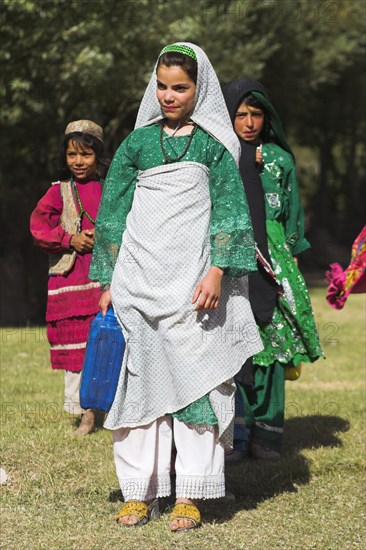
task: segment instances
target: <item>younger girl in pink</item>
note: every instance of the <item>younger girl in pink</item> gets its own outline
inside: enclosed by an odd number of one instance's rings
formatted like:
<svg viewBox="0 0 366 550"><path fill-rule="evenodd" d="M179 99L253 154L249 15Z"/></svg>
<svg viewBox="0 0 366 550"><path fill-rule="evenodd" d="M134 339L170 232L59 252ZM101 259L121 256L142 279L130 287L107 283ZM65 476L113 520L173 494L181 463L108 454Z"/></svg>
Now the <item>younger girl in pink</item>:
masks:
<svg viewBox="0 0 366 550"><path fill-rule="evenodd" d="M65 370L65 396L64 407L70 414L82 414L82 420L75 434L86 435L95 429L93 410L84 411L80 406L79 393L82 366L89 326L97 311L100 297L100 284L90 280L88 276L94 241L94 226L102 191L102 187L97 174L97 168L107 165L108 161L104 157L103 134L102 128L93 122L86 120L80 120L68 124L62 146L61 158L68 175L65 180L52 183L51 187L40 200L31 216L30 227L34 243L49 255L48 301L46 315L48 339L51 347L50 352L52 368Z"/></svg>

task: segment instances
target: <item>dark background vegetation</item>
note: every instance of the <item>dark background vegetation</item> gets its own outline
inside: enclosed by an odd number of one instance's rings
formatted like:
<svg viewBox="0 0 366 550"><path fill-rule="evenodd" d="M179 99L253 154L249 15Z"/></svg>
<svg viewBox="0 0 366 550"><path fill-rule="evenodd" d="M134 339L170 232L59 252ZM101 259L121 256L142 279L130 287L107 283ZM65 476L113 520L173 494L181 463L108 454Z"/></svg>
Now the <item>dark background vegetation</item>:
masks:
<svg viewBox="0 0 366 550"><path fill-rule="evenodd" d="M1 0L2 78L1 89L1 199L2 221L1 236L2 281L1 290L1 324L22 325L42 322L44 317L47 277L47 258L33 246L29 233L29 215L52 181L58 179L57 162L58 145L67 121L83 118L93 119L104 127L108 152L112 155L121 141L132 130L139 102L161 46L174 41L185 40L195 42L206 51L222 83L247 75L265 82L282 119L296 154L306 215L307 233L313 247L302 261L303 269L324 271L332 260L348 263L351 243L364 224L365 136L365 73L363 69L365 48L365 0L243 0L239 1L173 0Z"/></svg>

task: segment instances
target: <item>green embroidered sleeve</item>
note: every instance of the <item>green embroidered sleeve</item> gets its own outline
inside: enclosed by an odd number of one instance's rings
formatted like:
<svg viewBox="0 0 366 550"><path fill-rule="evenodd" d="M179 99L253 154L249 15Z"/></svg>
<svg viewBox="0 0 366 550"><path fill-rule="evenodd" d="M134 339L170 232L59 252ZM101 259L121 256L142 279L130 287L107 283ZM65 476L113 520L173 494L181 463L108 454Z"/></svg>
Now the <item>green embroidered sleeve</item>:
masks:
<svg viewBox="0 0 366 550"><path fill-rule="evenodd" d="M205 162L210 169L209 183L212 206L210 232L211 264L223 268L228 276L238 277L256 269L255 248L251 222L247 203L241 178L231 154L218 142L199 129L190 150L184 159L196 162ZM91 279L97 280L102 284L109 284L111 280L126 224L126 219L132 205L138 169L145 170L157 165L163 161L159 140L159 126L153 125L142 129L136 130L129 135L116 152L107 176L96 224L95 241L92 263L89 275ZM175 146L185 146L185 137L178 137Z"/></svg>
<svg viewBox="0 0 366 550"><path fill-rule="evenodd" d="M286 242L291 246L292 254L295 256L303 252L311 246L304 236L304 212L301 201L295 165L291 159L286 167L285 172L284 191L287 197L287 208L285 226Z"/></svg>
<svg viewBox="0 0 366 550"><path fill-rule="evenodd" d="M214 142L213 150L214 154L209 164L210 172L209 180L212 208L210 229L211 265L223 268L228 276L239 277L257 269L254 237L250 215L242 181L234 160L231 154L219 142Z"/></svg>
<svg viewBox="0 0 366 550"><path fill-rule="evenodd" d="M130 143L131 134L121 145L117 151L110 166L104 187L103 194L96 221L95 240L89 277L93 280L97 280L102 284L110 284L114 268L118 255L122 239L122 235L126 226L126 219L132 205L137 175L137 169L136 164Z"/></svg>

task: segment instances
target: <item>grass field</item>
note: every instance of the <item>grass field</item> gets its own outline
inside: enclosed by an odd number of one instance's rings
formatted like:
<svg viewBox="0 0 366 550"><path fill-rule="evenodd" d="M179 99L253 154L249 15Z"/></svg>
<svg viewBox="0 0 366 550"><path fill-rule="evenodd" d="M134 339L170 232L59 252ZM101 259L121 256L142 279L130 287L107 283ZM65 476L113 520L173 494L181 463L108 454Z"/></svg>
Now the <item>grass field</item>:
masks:
<svg viewBox="0 0 366 550"><path fill-rule="evenodd" d="M333 311L324 300L324 288L315 288L311 294L323 346L327 359L303 368L303 374L297 382L287 382L285 446L282 461L272 464L248 460L227 470L227 489L236 495L235 502L228 500L210 501L201 506L205 523L200 530L184 534L172 534L168 532L169 501L164 502L162 518L139 529L125 529L116 525L113 517L120 507L118 485L114 470L110 432L102 429L85 438L73 437L74 421L62 411L63 375L50 369L44 329L3 329L1 337L1 465L9 475L8 482L0 487L1 501L1 547L8 549L43 549L72 550L136 549L151 550L188 549L311 550L365 548L365 414L364 369L365 300L363 295L351 296L343 311Z"/></svg>

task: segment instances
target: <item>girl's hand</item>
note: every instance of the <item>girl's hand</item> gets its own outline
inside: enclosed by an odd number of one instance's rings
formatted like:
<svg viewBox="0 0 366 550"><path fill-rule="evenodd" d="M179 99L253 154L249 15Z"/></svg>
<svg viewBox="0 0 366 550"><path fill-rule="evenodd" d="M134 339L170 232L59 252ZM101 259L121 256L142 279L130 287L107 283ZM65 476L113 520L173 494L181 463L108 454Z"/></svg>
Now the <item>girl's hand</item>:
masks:
<svg viewBox="0 0 366 550"><path fill-rule="evenodd" d="M70 246L77 252L81 254L85 254L86 253L91 252L94 244L94 229L90 229L84 230L77 234L72 236L70 242Z"/></svg>
<svg viewBox="0 0 366 550"><path fill-rule="evenodd" d="M197 286L192 301L192 303L198 302L194 310L197 311L203 309L214 309L218 307L221 294L221 283L224 272L220 267L212 266L207 274Z"/></svg>
<svg viewBox="0 0 366 550"><path fill-rule="evenodd" d="M110 290L105 290L102 294L98 305L101 311L103 318L107 312L108 308L110 307L112 303Z"/></svg>
<svg viewBox="0 0 366 550"><path fill-rule="evenodd" d="M295 256L293 256L294 261L297 266L298 266L298 258Z"/></svg>
<svg viewBox="0 0 366 550"><path fill-rule="evenodd" d="M263 161L262 151L260 147L257 147L256 150L256 162L259 166L260 165L264 162Z"/></svg>

